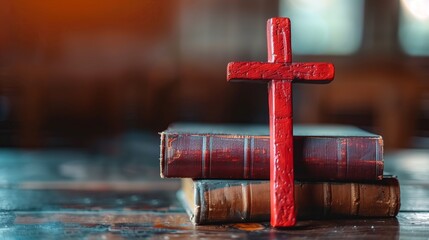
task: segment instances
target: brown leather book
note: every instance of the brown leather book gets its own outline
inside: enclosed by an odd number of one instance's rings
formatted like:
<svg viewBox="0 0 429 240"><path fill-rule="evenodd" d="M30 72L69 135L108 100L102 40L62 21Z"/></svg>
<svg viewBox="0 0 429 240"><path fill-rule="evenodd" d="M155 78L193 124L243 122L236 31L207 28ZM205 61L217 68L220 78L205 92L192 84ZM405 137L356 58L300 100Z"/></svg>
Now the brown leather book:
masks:
<svg viewBox="0 0 429 240"><path fill-rule="evenodd" d="M391 177L386 177L379 181L363 183L339 182L295 182L295 202L297 206L298 219L311 219L341 217L347 218L354 217L395 217L400 209L400 191L398 179ZM190 216L191 221L195 224L251 222L269 221L270 208L269 181L261 180L202 180L182 179L182 188L178 195Z"/></svg>
<svg viewBox="0 0 429 240"><path fill-rule="evenodd" d="M256 125L226 125L192 124L174 124L161 134L161 177L168 177L210 179L269 179L269 133L268 126ZM383 140L381 136L367 132L356 127L341 125L294 125L294 162L295 176L297 180L345 181L381 180L383 172Z"/></svg>

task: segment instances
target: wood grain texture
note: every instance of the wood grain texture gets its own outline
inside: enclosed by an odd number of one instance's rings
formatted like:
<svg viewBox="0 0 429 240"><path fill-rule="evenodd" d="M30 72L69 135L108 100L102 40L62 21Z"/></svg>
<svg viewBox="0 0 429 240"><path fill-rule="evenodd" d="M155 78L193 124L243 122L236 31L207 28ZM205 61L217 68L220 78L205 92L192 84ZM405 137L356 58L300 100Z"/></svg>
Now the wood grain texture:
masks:
<svg viewBox="0 0 429 240"><path fill-rule="evenodd" d="M173 181L159 178L157 159L159 155L159 138L154 134L149 137L136 132L131 135L118 137L117 141L103 141L106 145L100 145L88 152L81 149L36 149L26 150L1 148L0 153L0 170L3 181L0 185L0 207L1 237L5 239L198 239L296 239L426 239L429 233L429 150L420 149L392 152L385 155L386 170L399 177L401 186L401 209L396 218L338 218L311 220L299 220L294 228L285 230L272 229L268 222L233 224L218 224L194 226L176 198ZM268 196L268 183L264 194ZM374 193L365 197L377 197ZM309 212L314 210L303 208ZM269 212L269 202L266 205ZM373 208L378 211L378 207Z"/></svg>
<svg viewBox="0 0 429 240"><path fill-rule="evenodd" d="M334 68L332 64L322 63L296 64L292 65L291 35L290 20L287 18L272 18L267 21L267 39L268 59L268 63L252 62L247 63L243 62L229 63L227 67L227 80L243 79L248 80L262 80L269 81L270 142L271 196L271 225L275 227L286 227L295 225L295 211L293 189L294 185L292 123L292 95L291 84L293 80L329 81L333 79L334 73Z"/></svg>

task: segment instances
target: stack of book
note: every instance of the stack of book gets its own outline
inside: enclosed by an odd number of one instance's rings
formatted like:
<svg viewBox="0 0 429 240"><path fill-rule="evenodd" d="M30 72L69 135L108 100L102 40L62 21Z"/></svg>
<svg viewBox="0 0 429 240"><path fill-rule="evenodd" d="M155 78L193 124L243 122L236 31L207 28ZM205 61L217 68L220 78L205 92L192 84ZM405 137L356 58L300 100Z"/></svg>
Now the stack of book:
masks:
<svg viewBox="0 0 429 240"><path fill-rule="evenodd" d="M269 221L270 207L269 181L270 171L269 131L268 126L252 125L215 125L193 124L173 124L161 134L161 178L183 178L182 187L178 194L189 214L192 222L197 224ZM295 198L298 219L308 219L342 217L393 217L397 215L400 205L399 183L395 177L383 175L383 142L382 137L351 126L335 125L294 125L294 144Z"/></svg>

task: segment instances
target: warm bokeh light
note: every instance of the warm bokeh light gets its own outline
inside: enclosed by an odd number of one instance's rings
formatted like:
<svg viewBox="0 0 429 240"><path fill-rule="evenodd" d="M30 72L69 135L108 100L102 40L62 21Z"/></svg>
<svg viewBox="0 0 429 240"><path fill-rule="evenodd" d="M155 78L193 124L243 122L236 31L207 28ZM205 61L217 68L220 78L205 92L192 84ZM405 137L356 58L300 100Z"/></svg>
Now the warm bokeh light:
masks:
<svg viewBox="0 0 429 240"><path fill-rule="evenodd" d="M402 0L401 3L400 19L399 24L399 39L402 47L405 52L410 55L417 56L425 56L429 55L429 0Z"/></svg>
<svg viewBox="0 0 429 240"><path fill-rule="evenodd" d="M427 0L402 0L401 2L404 7L414 16L419 19L424 20L429 18L429 1Z"/></svg>
<svg viewBox="0 0 429 240"><path fill-rule="evenodd" d="M228 61L266 61L266 20L277 15L292 18L292 47L296 62L324 61L333 62L336 67L336 80L327 86L303 86L294 97L294 119L298 122L317 123L321 122L342 123L383 129L379 132L386 137L386 146L404 146L414 130L412 117L425 105L415 103L420 99L416 89L421 89L428 97L427 90L416 83L424 83L428 77L427 59L410 56L429 56L429 17L425 17L426 1L307 0L236 0L190 0L168 1L138 0L16 0L1 2L0 10L0 146L24 146L28 147L59 146L87 146L97 139L132 131L150 131L154 133L164 130L171 122L183 121L221 123L268 123L266 90L255 84L225 84L225 69ZM422 118L418 136L429 136L426 113ZM401 45L410 58L405 58L400 53Z"/></svg>

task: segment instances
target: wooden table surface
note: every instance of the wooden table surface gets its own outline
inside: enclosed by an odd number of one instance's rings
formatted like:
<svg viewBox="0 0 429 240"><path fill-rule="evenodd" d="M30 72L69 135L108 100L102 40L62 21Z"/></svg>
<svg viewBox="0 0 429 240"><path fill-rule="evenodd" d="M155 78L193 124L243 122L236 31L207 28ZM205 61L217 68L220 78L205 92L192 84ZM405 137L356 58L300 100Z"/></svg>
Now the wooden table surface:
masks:
<svg viewBox="0 0 429 240"><path fill-rule="evenodd" d="M102 142L87 151L72 149L38 150L0 149L0 239L125 239L132 238L155 239L244 239L320 238L325 239L366 238L370 239L419 238L429 239L429 150L404 150L385 154L385 171L398 176L400 180L402 203L401 210L397 218L375 219L342 219L299 221L296 227L286 230L271 229L268 223L260 223L193 226L174 194L179 187L178 180L159 179L159 141L157 135L137 134L127 134L119 139Z"/></svg>

